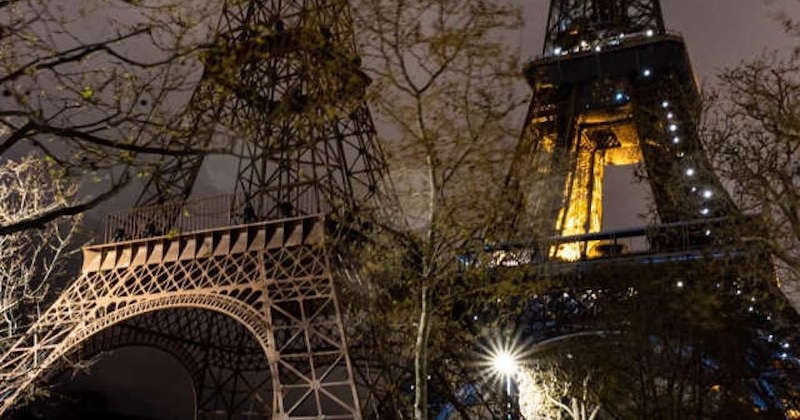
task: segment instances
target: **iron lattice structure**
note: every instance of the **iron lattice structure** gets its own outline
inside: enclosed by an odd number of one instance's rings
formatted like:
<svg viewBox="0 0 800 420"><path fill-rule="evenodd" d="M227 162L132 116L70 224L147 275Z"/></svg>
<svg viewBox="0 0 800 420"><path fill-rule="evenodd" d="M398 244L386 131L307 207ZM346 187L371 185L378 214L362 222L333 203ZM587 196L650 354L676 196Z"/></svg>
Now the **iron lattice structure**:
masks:
<svg viewBox="0 0 800 420"><path fill-rule="evenodd" d="M649 395L639 401L625 399L635 391L622 388L623 401L637 407L638 416L648 418L672 413L679 419L731 404L779 416L797 409L798 378L790 373L800 364L787 350L800 344L795 327L800 319L779 289L770 256L762 250L737 240L759 230L756 220L741 213L716 177L698 135L699 95L684 41L665 31L658 0L552 0L543 57L530 63L525 74L534 93L507 186L516 200L508 219L516 233L509 242L489 247L491 264L503 272L521 265L533 265L520 274L535 280L545 278L555 286L528 302L517 327L534 340L600 330L607 336L603 346L594 341L599 354L624 350L613 338L638 322L641 329L626 337L625 345L640 339L645 345L618 361L642 370L620 380L635 389L643 377L664 384L662 390L680 387L680 393L669 395ZM603 230L603 179L607 165L638 165L649 188L660 224L649 228L608 231ZM714 331L686 321L687 315L674 307L685 296L687 312L694 304L684 290L720 303L713 321L726 326ZM710 384L725 383L716 387L737 396L725 403ZM690 379L676 386L679 371ZM731 382L725 375L734 371L742 375ZM687 393L697 396L691 402L683 398Z"/></svg>
<svg viewBox="0 0 800 420"><path fill-rule="evenodd" d="M553 51L557 48L561 50L569 50L580 46L581 41L587 42L603 39L609 39L626 34L634 34L651 30L661 34L665 32L664 20L659 2L650 0L552 0L550 6L544 48L545 53Z"/></svg>
<svg viewBox="0 0 800 420"><path fill-rule="evenodd" d="M384 164L371 117L363 98L369 79L360 69L360 61L355 48L347 0L231 1L225 3L214 44L203 56L204 73L184 117L185 125L196 128L184 138L170 140L203 147L214 142L228 142L242 155L234 188L237 199L232 208L233 213L248 220L356 210L378 191L378 185L383 179ZM169 157L159 164L160 169L150 177L138 203L144 205L181 201L190 194L202 162L202 157Z"/></svg>
<svg viewBox="0 0 800 420"><path fill-rule="evenodd" d="M643 167L660 222L669 223L696 219L738 215L738 211L713 172L700 143L697 129L699 96L687 51L681 38L664 32L658 1L555 1L551 2L550 17L555 20L549 28L545 56L529 64L525 75L534 92L512 174L512 188L519 192L512 218L549 222L542 235L573 235L597 232L601 229L603 177L605 166L638 164ZM607 33L575 29L578 43L550 48L548 44L575 32L567 29L580 20L602 23Z"/></svg>
<svg viewBox="0 0 800 420"><path fill-rule="evenodd" d="M233 199L215 200L214 207L226 202L227 210L208 213L184 202L194 185L203 157L167 157L147 181L138 202L149 207L110 220L106 239L118 241L84 249L83 272L0 360L0 413L7 411L31 383L57 371L65 358L90 355L124 346L145 345L159 348L178 358L193 380L198 418L361 419L334 283L335 271L330 264L334 238L325 226L342 226L353 214L373 207L385 167L369 111L362 96L369 80L359 67L346 0L225 1L213 45L201 56L205 69L181 123L190 128L187 135L164 139L172 147L199 147L226 140L241 153ZM183 220L198 214L196 221Z"/></svg>
<svg viewBox="0 0 800 420"><path fill-rule="evenodd" d="M160 237L85 248L82 274L0 360L2 409L6 411L34 380L58 366L63 358L81 349L86 354L128 345L148 345L167 351L183 363L194 381L199 418L238 418L248 416L280 418L360 418L359 411L325 239L325 218L307 217L198 232L171 239Z"/></svg>

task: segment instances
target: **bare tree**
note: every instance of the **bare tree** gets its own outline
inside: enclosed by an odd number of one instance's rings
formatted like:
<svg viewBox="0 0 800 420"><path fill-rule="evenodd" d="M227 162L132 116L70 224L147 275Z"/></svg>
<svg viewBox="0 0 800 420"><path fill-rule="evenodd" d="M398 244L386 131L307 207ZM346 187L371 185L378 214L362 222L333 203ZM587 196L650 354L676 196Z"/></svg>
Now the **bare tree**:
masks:
<svg viewBox="0 0 800 420"><path fill-rule="evenodd" d="M466 380L463 362L470 349L467 336L474 337L454 315L479 287L467 284L458 271L457 258L483 242L500 199L502 179L507 171L508 153L518 133L518 111L522 101L517 53L504 38L521 23L518 9L503 2L468 0L425 0L412 2L393 0L359 0L352 7L365 69L373 81L368 96L374 110L400 202L396 212L373 222L382 228L361 256L365 269L364 277L372 286L370 317L373 323L389 328L381 336L389 355L383 370L396 372L389 382L398 419L407 416L406 403L413 405L413 419L428 418L429 382L436 382L438 396L449 395L451 403L459 405L457 395ZM465 407L459 407L461 416L468 419Z"/></svg>
<svg viewBox="0 0 800 420"><path fill-rule="evenodd" d="M204 154L214 147L190 140L204 128L186 118L186 104L202 72L200 53L208 48L208 39L213 33L213 22L220 6L214 2L129 2L109 0L74 1L12 0L0 2L0 157L17 157L32 147L72 174L84 174L103 184L103 193L88 201L77 201L61 207L54 213L41 213L42 219L21 219L0 228L0 234L19 232L59 216L78 214L106 199L131 180L156 170L163 159Z"/></svg>
<svg viewBox="0 0 800 420"><path fill-rule="evenodd" d="M796 284L800 273L800 51L781 56L778 52L759 57L722 72L716 91L711 97L710 108L705 126L705 145L718 172L728 183L739 206L746 213L759 215L760 230L749 230L743 240L756 243L769 250L775 258L784 275L785 280Z"/></svg>
<svg viewBox="0 0 800 420"><path fill-rule="evenodd" d="M81 217L77 215L54 218L28 231L0 235L0 315L2 319L0 348L4 348L29 321L25 315L35 315L53 280L62 274L69 257L77 250L75 239ZM78 186L63 176L63 170L34 155L30 155L17 160L9 160L0 165L0 218L0 224L9 225L21 220L31 220L70 206L78 191Z"/></svg>
<svg viewBox="0 0 800 420"><path fill-rule="evenodd" d="M557 366L541 366L521 368L517 376L519 392L519 401L521 414L527 419L551 419L592 420L598 417L601 411L601 404L593 400L594 394L590 386L597 386L593 382L591 376L587 374L576 381L559 374Z"/></svg>

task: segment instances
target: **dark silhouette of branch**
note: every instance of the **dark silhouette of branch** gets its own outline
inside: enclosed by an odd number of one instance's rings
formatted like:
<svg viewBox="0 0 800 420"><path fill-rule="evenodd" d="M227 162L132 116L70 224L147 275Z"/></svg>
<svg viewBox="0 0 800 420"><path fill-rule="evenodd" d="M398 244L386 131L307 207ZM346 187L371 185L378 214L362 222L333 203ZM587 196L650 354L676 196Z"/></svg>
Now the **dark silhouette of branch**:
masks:
<svg viewBox="0 0 800 420"><path fill-rule="evenodd" d="M120 142L97 136L84 131L75 130L70 128L63 128L35 123L29 123L32 128L40 133L55 134L60 136L84 141L101 146L145 154L154 154L174 156L190 156L209 153L225 153L226 151L222 149L213 149L176 148L148 146Z"/></svg>

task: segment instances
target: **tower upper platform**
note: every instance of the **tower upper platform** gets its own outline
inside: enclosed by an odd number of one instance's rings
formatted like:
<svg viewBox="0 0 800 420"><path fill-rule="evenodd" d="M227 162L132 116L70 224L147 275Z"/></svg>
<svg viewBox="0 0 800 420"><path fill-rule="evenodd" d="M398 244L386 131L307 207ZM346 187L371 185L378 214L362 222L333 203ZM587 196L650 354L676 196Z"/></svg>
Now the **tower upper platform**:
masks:
<svg viewBox="0 0 800 420"><path fill-rule="evenodd" d="M666 31L659 0L551 0L543 54L558 55L564 51L587 49L632 35L641 34L662 34Z"/></svg>

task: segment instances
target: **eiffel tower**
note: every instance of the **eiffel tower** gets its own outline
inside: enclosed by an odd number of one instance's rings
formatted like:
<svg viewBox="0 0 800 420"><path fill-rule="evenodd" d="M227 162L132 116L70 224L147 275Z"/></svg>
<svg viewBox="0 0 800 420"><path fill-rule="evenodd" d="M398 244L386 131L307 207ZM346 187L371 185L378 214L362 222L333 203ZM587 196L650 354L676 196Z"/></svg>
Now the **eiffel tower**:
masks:
<svg viewBox="0 0 800 420"><path fill-rule="evenodd" d="M655 395L633 402L642 418L686 418L719 403L720 381L729 366L752 369L751 387L737 394L768 416L797 409L796 393L782 381L793 357L787 350L798 346L798 317L777 286L770 256L737 240L741 235L757 230L757 220L741 213L714 173L698 136L699 92L683 38L666 30L659 0L551 0L542 56L526 66L525 75L534 93L507 186L513 201L508 219L514 227L507 242L487 247L492 265L509 271L525 265L530 281L548 279L556 286L529 302L518 324L524 336L542 342L554 337L573 338L589 349L596 338L628 328L633 317L640 317L646 350L661 349L648 355L658 363L645 368L666 368L673 375L683 367L695 369L696 383L684 384L683 392L697 395L696 401L671 400ZM608 166L638 166L652 197L657 223L649 227L608 230L603 227L604 196L604 176ZM734 348L724 348L687 360L700 344L666 347L669 338L687 338L681 311L674 311L665 295L677 299L690 291L695 296L720 296L720 314L710 318L727 322L730 330L710 332L704 339L741 343ZM646 325L655 325L657 316L670 320L674 328L660 336ZM638 376L627 377L630 394L636 392ZM609 316L614 310L631 312ZM684 414L667 415L674 408ZM731 363L719 368L721 358ZM617 352L613 346L599 352ZM664 390L673 384L664 379ZM628 362L634 370L634 356Z"/></svg>
<svg viewBox="0 0 800 420"><path fill-rule="evenodd" d="M369 79L360 71L346 0L253 1L224 3L212 49L202 59L205 69L183 118L186 126L198 128L185 136L165 139L171 147L203 147L225 136L242 153L233 196L198 202L186 201L195 183L203 157L164 158L146 182L136 209L108 217L105 244L84 248L81 273L0 359L0 415L8 411L31 384L61 370L67 358L92 356L100 352L133 345L153 346L173 356L187 369L194 386L196 418L357 419L361 416L336 290L333 254L337 240L330 227L346 224L353 212L372 208L385 167L363 94Z"/></svg>

